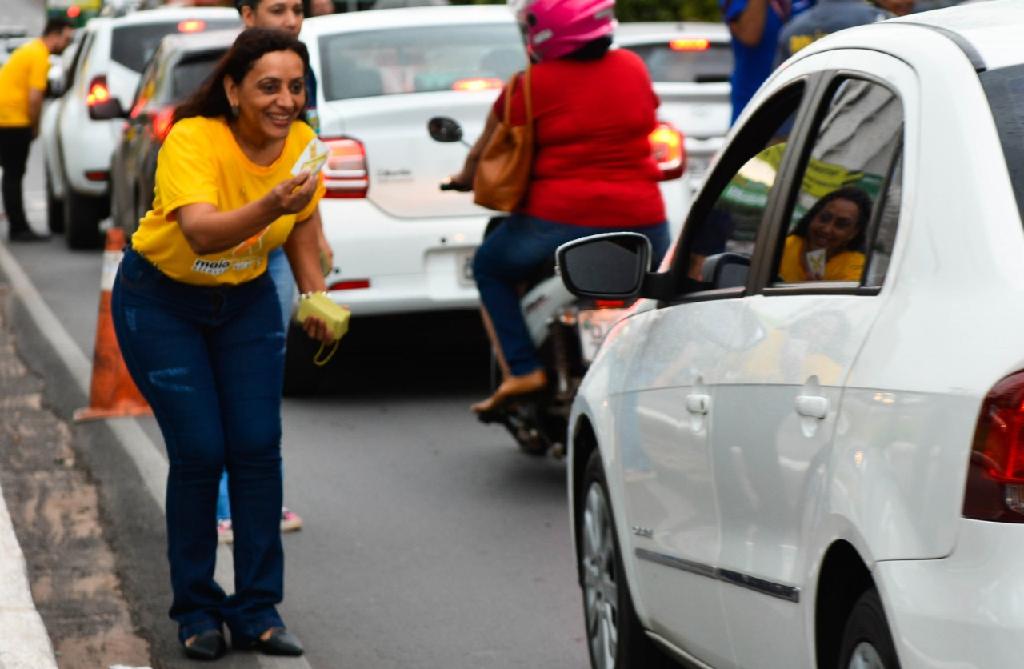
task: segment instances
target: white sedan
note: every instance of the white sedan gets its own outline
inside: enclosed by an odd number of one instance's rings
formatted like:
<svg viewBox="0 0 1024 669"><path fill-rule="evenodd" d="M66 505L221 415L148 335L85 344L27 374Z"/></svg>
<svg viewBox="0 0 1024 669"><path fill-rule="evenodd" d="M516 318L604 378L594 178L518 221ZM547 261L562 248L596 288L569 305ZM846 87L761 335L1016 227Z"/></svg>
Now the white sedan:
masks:
<svg viewBox="0 0 1024 669"><path fill-rule="evenodd" d="M324 171L328 191L320 206L325 234L335 254L335 265L326 279L331 298L350 307L356 316L474 308L480 303L471 272L471 259L492 213L473 204L471 194L439 191L439 184L462 166L467 148L459 143L438 143L430 138L426 126L431 117L446 116L459 122L469 142L477 136L504 81L525 66L525 55L516 23L507 7L474 5L365 11L316 17L305 20L300 38L309 46L312 67L318 78L318 111L321 136L332 152ZM691 197L678 174L661 185L671 220L679 228ZM680 137L676 131L663 128L658 137L670 137L672 148L656 153L668 162L680 160Z"/></svg>
<svg viewBox="0 0 1024 669"><path fill-rule="evenodd" d="M763 86L731 132L662 273L649 272L645 241L621 233L574 242L558 251L563 278L577 294L606 299L642 298L612 330L582 384L571 415L568 462L570 498L592 665L602 669L655 666L660 652L698 667L765 669L808 667L855 669L987 669L1022 666L1024 517L1024 239L1024 49L1024 2L994 0L851 29L820 40L789 59Z"/></svg>

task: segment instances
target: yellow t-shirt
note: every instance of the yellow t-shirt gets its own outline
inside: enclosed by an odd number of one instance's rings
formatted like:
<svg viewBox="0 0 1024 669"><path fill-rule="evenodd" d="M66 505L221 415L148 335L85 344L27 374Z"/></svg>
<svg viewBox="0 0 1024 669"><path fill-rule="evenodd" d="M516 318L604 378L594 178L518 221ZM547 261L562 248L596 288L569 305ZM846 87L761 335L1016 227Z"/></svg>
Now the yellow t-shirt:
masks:
<svg viewBox="0 0 1024 669"><path fill-rule="evenodd" d="M36 39L16 49L0 70L0 127L30 127L29 108L29 93L30 89L42 92L46 90L49 67L49 51L41 39Z"/></svg>
<svg viewBox="0 0 1024 669"><path fill-rule="evenodd" d="M192 117L176 122L158 153L153 207L141 220L138 230L132 235L131 246L172 279L194 285L239 284L255 278L265 271L267 254L286 240L295 222L304 220L312 216L325 190L322 177L312 200L303 211L278 218L265 229L229 250L209 255L197 255L189 245L177 222L175 211L188 204L211 203L221 211L232 211L261 198L283 181L292 178L291 169L307 144L315 135L308 125L297 121L292 124L281 154L270 166L260 166L249 160L238 145L226 121L218 118Z"/></svg>
<svg viewBox="0 0 1024 669"><path fill-rule="evenodd" d="M805 246L805 239L799 235L793 234L787 237L778 273L782 280L788 283L795 283L813 281L809 277L802 262ZM855 251L845 251L834 256L826 262L824 281L860 281L865 261L865 254Z"/></svg>

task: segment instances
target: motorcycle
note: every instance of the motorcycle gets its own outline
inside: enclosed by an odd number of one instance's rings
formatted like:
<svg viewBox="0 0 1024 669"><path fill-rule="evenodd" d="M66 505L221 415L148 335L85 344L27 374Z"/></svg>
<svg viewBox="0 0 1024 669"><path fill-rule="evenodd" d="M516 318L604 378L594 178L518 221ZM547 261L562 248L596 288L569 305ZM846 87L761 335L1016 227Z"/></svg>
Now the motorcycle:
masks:
<svg viewBox="0 0 1024 669"><path fill-rule="evenodd" d="M553 257L521 285L520 307L548 379L547 387L536 393L509 400L493 410L479 414L479 419L486 424L499 424L504 426L524 453L535 456L552 455L558 459L564 456L568 419L574 397L581 381L610 327L622 317L624 304L619 303L597 304L583 301L569 293L555 271L555 262ZM448 117L434 117L427 123L430 137L439 142L460 142L468 147L458 122ZM502 380L497 358L492 351L491 370L491 387L495 390ZM484 233L484 239L506 219L507 215L496 215L489 220ZM441 190L463 190L455 184L446 181L439 186Z"/></svg>

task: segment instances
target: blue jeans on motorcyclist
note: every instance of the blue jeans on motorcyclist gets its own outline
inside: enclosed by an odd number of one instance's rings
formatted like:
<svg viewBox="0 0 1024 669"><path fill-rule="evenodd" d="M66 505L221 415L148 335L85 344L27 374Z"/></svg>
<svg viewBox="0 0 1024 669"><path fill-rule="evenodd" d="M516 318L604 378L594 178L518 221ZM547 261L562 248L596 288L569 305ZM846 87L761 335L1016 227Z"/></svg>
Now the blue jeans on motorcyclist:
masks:
<svg viewBox="0 0 1024 669"><path fill-rule="evenodd" d="M279 528L282 499L280 442L281 434L280 410L284 345L280 308L271 278L266 274L238 286L200 287L172 280L130 248L125 252L112 292L112 318L127 367L154 412L166 444L169 466L166 496L167 535L173 602L169 614L178 623L180 641L227 623L234 641L250 641L271 627L284 626L275 607L283 597L283 552ZM218 539L215 518L219 477L225 466L229 472L234 532L235 594L228 597L213 577Z"/></svg>
<svg viewBox="0 0 1024 669"><path fill-rule="evenodd" d="M520 307L519 284L530 277L545 261L550 260L561 244L586 236L617 231L606 227L589 227L559 223L521 214L511 214L483 242L476 252L473 262L474 275L483 305L491 319L505 359L513 376L522 376L539 369L541 365ZM667 222L629 230L647 235L651 242L656 267L670 244Z"/></svg>

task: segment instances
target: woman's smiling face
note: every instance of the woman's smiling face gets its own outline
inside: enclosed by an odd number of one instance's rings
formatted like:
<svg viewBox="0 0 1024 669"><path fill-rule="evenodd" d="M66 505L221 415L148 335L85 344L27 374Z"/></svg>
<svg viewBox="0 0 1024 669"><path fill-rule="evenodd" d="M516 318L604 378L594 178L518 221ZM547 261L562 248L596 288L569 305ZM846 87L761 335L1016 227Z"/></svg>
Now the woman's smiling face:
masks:
<svg viewBox="0 0 1024 669"><path fill-rule="evenodd" d="M238 107L238 123L248 136L262 136L267 140L286 138L292 123L296 120L304 108L306 100L304 68L302 59L292 51L273 51L265 54L256 62L239 85L227 78L225 84L229 101Z"/></svg>
<svg viewBox="0 0 1024 669"><path fill-rule="evenodd" d="M830 254L839 253L860 231L859 221L860 213L858 205L853 201L842 198L837 198L827 203L810 222L807 231L807 240L808 250L824 249Z"/></svg>

